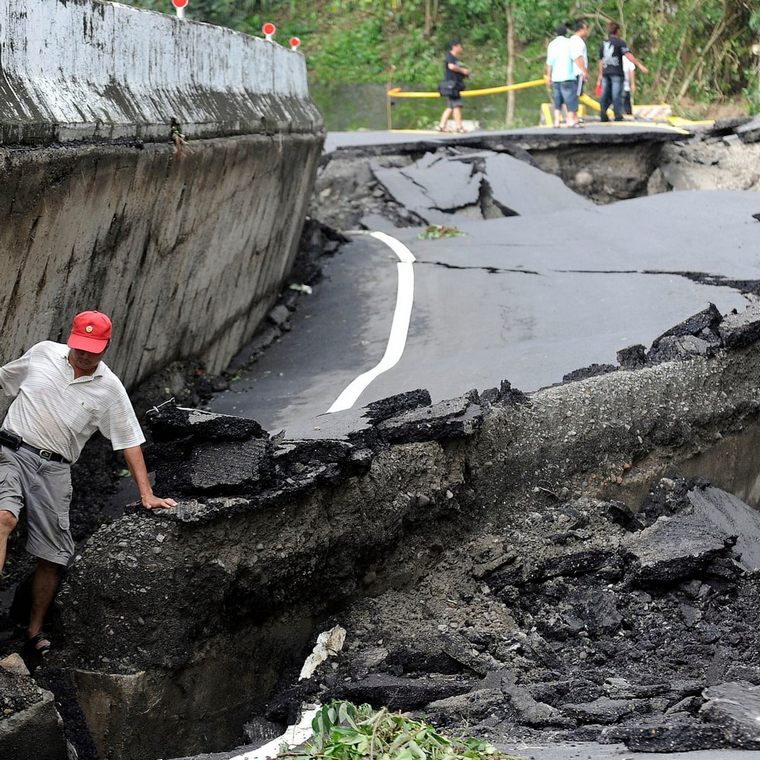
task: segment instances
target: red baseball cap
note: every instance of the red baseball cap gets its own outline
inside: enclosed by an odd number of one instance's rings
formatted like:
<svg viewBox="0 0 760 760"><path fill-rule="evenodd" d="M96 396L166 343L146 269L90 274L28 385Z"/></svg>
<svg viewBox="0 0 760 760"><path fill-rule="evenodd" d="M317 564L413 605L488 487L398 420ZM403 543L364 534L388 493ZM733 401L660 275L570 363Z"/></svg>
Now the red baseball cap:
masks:
<svg viewBox="0 0 760 760"><path fill-rule="evenodd" d="M71 332L67 342L68 346L72 348L98 354L104 351L107 346L112 334L112 323L108 316L98 311L85 311L76 315L73 320Z"/></svg>

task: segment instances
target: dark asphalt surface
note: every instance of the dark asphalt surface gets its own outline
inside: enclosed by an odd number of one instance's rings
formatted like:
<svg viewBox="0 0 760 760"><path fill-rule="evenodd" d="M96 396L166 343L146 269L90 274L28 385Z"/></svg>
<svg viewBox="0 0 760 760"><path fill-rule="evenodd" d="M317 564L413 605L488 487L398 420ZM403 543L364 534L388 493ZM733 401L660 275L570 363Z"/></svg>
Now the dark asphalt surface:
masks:
<svg viewBox="0 0 760 760"><path fill-rule="evenodd" d="M751 215L760 211L760 199L748 192L668 193L600 207L582 208L542 215L459 223L466 236L441 240L417 240L418 229L399 230L395 234L416 256L414 304L408 338L400 363L377 378L360 397L354 406L417 387L427 387L435 400L457 396L471 388L483 390L505 379L526 392L561 381L564 374L593 363L616 363L616 351L637 342L647 345L668 328L713 302L722 312L745 307L746 299L732 288L700 284L677 272L701 272L736 279L760 279L760 224ZM377 364L386 349L396 295L398 258L384 243L358 235L325 265L325 278L312 295L302 299L290 332L211 405L215 411L256 417L271 432L284 428L292 436L336 425L345 414L322 416L352 379Z"/></svg>
<svg viewBox="0 0 760 760"><path fill-rule="evenodd" d="M351 243L325 263L325 278L311 296L302 298L291 330L211 405L215 411L253 416L273 432L285 427L291 437L337 435L360 424L361 404L415 387L428 387L434 399L456 396L472 387L484 389L505 378L526 391L560 381L564 373L594 362L615 363L616 350L638 342L647 345L663 331L714 301L722 312L743 308L747 301L735 288L696 283L685 274L693 271L733 279L760 280L760 225L751 215L760 212L760 198L750 193L669 193L601 207L579 204L579 208L487 221L456 220L465 237L437 241L417 240L415 228L394 232L416 256L414 302L408 338L401 361L367 388L351 411L328 415L324 413L350 381L379 362L386 348L396 296L398 258L386 245L368 236L354 235ZM589 743L540 747L514 746L503 749L533 760L760 760L760 752L728 750L652 754L628 751L625 747ZM328 135L327 149L407 142L421 138L404 133L349 133ZM628 131L634 127L609 125L595 130ZM242 755L239 751L211 756L214 760Z"/></svg>

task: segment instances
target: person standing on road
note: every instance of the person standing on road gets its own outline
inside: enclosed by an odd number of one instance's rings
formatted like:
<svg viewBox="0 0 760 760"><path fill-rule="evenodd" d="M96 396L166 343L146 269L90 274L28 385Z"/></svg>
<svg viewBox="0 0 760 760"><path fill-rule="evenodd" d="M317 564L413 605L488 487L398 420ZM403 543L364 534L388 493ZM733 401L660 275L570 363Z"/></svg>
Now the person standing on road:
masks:
<svg viewBox="0 0 760 760"><path fill-rule="evenodd" d="M633 95L636 89L635 73L636 69L635 65L625 56L622 61L624 73L624 92L623 109L625 115L633 116Z"/></svg>
<svg viewBox="0 0 760 760"><path fill-rule="evenodd" d="M464 79L470 76L471 70L461 65L460 59L463 49L460 39L453 39L450 45L449 52L445 55L444 66L444 82L451 84L453 94L447 97L447 105L442 114L436 130L440 132L446 132L448 121L453 112L455 123L455 131L460 133L464 132L462 124L462 109L463 103L460 92L464 89Z"/></svg>
<svg viewBox="0 0 760 760"><path fill-rule="evenodd" d="M576 83L570 51L570 41L567 37L567 25L559 24L555 30L556 37L548 44L546 63L546 79L551 82L554 111L553 124L555 128L560 126L560 122L563 103L567 110L567 118L566 123L569 128L577 125L577 96Z"/></svg>
<svg viewBox="0 0 760 760"><path fill-rule="evenodd" d="M623 120L623 107L624 73L622 61L625 57L644 73L648 73L648 69L640 62L633 55L624 40L619 37L619 25L615 22L609 22L608 27L608 38L600 44L597 86L602 86L600 121L605 122L610 121L606 112L612 103L616 122Z"/></svg>
<svg viewBox="0 0 760 760"><path fill-rule="evenodd" d="M0 367L0 386L5 395L15 397L0 429L0 574L4 566L8 538L16 526L22 508L26 506L28 533L26 550L38 559L32 585L32 609L26 634L29 645L39 655L47 654L51 646L50 638L42 631L43 621L58 588L61 570L67 566L75 551L69 525L69 509L72 492L70 465L77 460L86 442L97 429L110 440L114 450L122 450L131 474L138 487L143 506L149 509L175 507L174 499L155 497L150 483L141 447L145 440L128 396L121 382L102 360L112 334L111 320L104 314L96 311L85 311L75 316L67 344L45 341L35 344L23 356Z"/></svg>
<svg viewBox="0 0 760 760"><path fill-rule="evenodd" d="M576 81L576 93L578 99L582 95L584 83L589 79L587 46L585 40L589 32L589 26L585 19L577 19L574 24L574 33L570 38L570 56L573 62L573 68Z"/></svg>

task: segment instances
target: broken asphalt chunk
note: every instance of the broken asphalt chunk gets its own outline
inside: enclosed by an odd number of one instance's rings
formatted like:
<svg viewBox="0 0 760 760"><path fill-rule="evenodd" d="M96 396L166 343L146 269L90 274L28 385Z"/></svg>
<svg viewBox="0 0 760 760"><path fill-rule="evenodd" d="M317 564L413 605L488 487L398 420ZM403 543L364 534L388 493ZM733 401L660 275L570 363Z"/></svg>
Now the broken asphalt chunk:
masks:
<svg viewBox="0 0 760 760"><path fill-rule="evenodd" d="M372 674L357 682L342 683L330 691L328 697L332 699L344 699L352 701L357 704L368 703L375 707L387 706L391 710L404 711L420 708L434 701L461 694L470 691L476 683L470 680L452 677L434 678L405 678L382 674Z"/></svg>
<svg viewBox="0 0 760 760"><path fill-rule="evenodd" d="M35 760L65 760L69 757L61 719L56 707L53 694L49 691L41 689L30 677L0 669L0 758L35 758Z"/></svg>
<svg viewBox="0 0 760 760"><path fill-rule="evenodd" d="M617 351L617 360L621 368L627 370L633 370L638 369L646 365L646 350L644 346L640 344L636 344Z"/></svg>
<svg viewBox="0 0 760 760"><path fill-rule="evenodd" d="M687 318L687 319L671 328L658 337L653 343L653 347L663 338L669 336L674 336L679 337L688 335L699 336L705 329L714 333L723 320L723 316L714 304L710 303L707 308Z"/></svg>
<svg viewBox="0 0 760 760"><path fill-rule="evenodd" d="M746 570L751 571L760 569L760 513L733 495L713 487L695 488L688 492L687 497L697 515L726 534L738 537L734 549L739 564Z"/></svg>
<svg viewBox="0 0 760 760"><path fill-rule="evenodd" d="M394 443L407 443L466 437L473 434L482 423L483 413L480 405L471 401L468 397L460 397L440 402L428 407L423 407L398 414L383 421L377 426L378 434L387 441Z"/></svg>
<svg viewBox="0 0 760 760"><path fill-rule="evenodd" d="M529 396L518 389L512 387L511 383L507 380L502 380L499 388L490 388L483 391L480 395L480 402L485 405L489 405L499 404L504 405L524 403L529 402Z"/></svg>
<svg viewBox="0 0 760 760"><path fill-rule="evenodd" d="M591 702L571 704L563 704L560 709L565 715L584 724L602 724L606 725L616 723L626 716L645 710L647 704L646 700L624 699L612 699L608 697L601 697Z"/></svg>
<svg viewBox="0 0 760 760"><path fill-rule="evenodd" d="M194 409L187 409L171 404L165 404L147 416L149 427L155 441L159 442L170 441L189 437L201 441L243 441L252 438L264 438L268 435L258 422L252 419L220 414Z"/></svg>
<svg viewBox="0 0 760 760"><path fill-rule="evenodd" d="M702 707L699 714L702 719L718 727L726 742L733 747L750 750L760 750L760 687L744 682L734 682L710 687L703 692L706 702Z"/></svg>
<svg viewBox="0 0 760 760"><path fill-rule="evenodd" d="M669 336L659 339L657 346L650 349L647 355L648 362L652 364L658 364L669 361L684 360L699 356L706 357L713 356L719 347L718 340L708 340L688 335L686 336Z"/></svg>
<svg viewBox="0 0 760 760"><path fill-rule="evenodd" d="M490 655L481 653L474 652L471 644L463 636L445 632L442 636L442 651L452 659L466 668L479 675L484 676L488 672L498 667L498 663Z"/></svg>
<svg viewBox="0 0 760 760"><path fill-rule="evenodd" d="M728 315L723 321L718 330L724 346L730 348L741 348L757 342L760 337L760 308L756 306L750 306L742 312Z"/></svg>
<svg viewBox="0 0 760 760"><path fill-rule="evenodd" d="M617 554L614 550L592 548L567 554L554 556L546 559L534 576L541 580L564 576L571 577L594 573L604 568L620 564Z"/></svg>
<svg viewBox="0 0 760 760"><path fill-rule="evenodd" d="M586 367L574 370L564 375L562 379L563 383L575 382L611 373L618 370L617 366L609 364L601 364L595 363Z"/></svg>
<svg viewBox="0 0 760 760"><path fill-rule="evenodd" d="M735 539L700 516L680 514L670 518L661 517L650 527L637 534L625 538L622 547L631 563L630 571L633 581L643 584L658 583L669 583L701 574L708 570L712 563L719 558L729 556Z"/></svg>
<svg viewBox="0 0 760 760"><path fill-rule="evenodd" d="M498 205L520 215L539 215L569 209L592 208L593 204L587 199L573 191L558 177L534 167L523 161L503 153L490 153L484 160L484 175L488 182L493 200ZM532 188L529 193L524 190L528 187Z"/></svg>
<svg viewBox="0 0 760 760"><path fill-rule="evenodd" d="M686 714L672 716L667 720L654 719L632 725L608 727L602 730L598 741L607 744L624 743L630 750L640 752L677 752L716 749L726 745L719 728L701 722Z"/></svg>
<svg viewBox="0 0 760 760"><path fill-rule="evenodd" d="M486 688L434 701L427 705L424 710L426 719L434 721L436 725L445 726L454 723L463 723L474 724L495 713L502 716L509 713L507 697L502 693L501 689Z"/></svg>
<svg viewBox="0 0 760 760"><path fill-rule="evenodd" d="M384 398L366 405L364 416L376 424L402 412L410 411L422 407L429 407L432 403L429 391L425 389L416 389Z"/></svg>
<svg viewBox="0 0 760 760"><path fill-rule="evenodd" d="M517 685L509 678L502 678L502 690L509 698L510 703L517 715L518 722L535 727L560 726L573 726L573 721L562 715L561 711L543 702L536 700L526 688Z"/></svg>
<svg viewBox="0 0 760 760"><path fill-rule="evenodd" d="M720 312L711 302L707 308L693 315L668 330L653 341L652 346L647 355L648 361L655 364L669 361L683 359L695 356L707 356L712 355L719 345L718 331L723 318Z"/></svg>
<svg viewBox="0 0 760 760"><path fill-rule="evenodd" d="M194 449L188 458L175 467L173 477L168 481L165 473L157 475L164 487L181 494L200 493L234 493L241 494L258 492L263 484L272 474L272 446L269 441L261 439L253 439L248 441L238 442L214 442Z"/></svg>

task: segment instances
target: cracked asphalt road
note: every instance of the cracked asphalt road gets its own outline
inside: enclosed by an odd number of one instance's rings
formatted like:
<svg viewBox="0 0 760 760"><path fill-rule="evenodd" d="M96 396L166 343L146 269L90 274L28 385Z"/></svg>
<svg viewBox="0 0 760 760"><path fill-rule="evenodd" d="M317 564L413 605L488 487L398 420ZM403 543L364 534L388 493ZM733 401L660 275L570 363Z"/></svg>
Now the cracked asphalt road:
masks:
<svg viewBox="0 0 760 760"><path fill-rule="evenodd" d="M505 379L526 392L561 381L566 372L595 363L615 363L617 350L636 343L648 344L665 330L713 302L723 313L746 306L746 298L734 288L694 282L695 272L741 280L760 280L760 224L752 216L760 206L754 194L735 192L668 193L596 207L547 214L458 223L465 236L439 240L418 240L418 228L401 228L394 233L416 255L414 303L407 342L400 363L377 378L358 399L355 406L420 386L429 389L434 400L457 396L471 388L483 390ZM301 304L293 319L293 329L211 404L214 411L253 416L269 429L303 434L326 423L322 416L349 382L381 360L388 338L397 289L396 257L385 245L366 236L358 235L325 265L325 280Z"/></svg>

